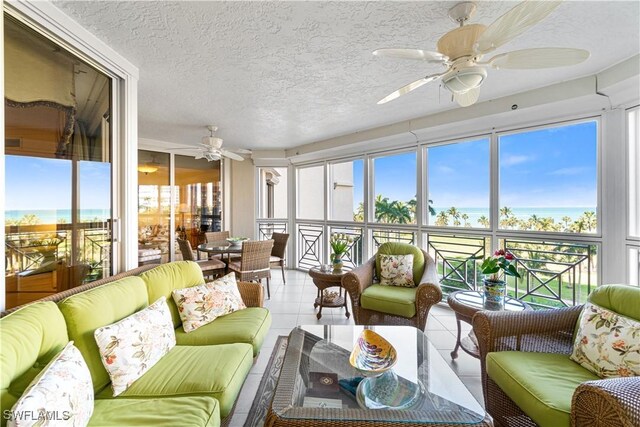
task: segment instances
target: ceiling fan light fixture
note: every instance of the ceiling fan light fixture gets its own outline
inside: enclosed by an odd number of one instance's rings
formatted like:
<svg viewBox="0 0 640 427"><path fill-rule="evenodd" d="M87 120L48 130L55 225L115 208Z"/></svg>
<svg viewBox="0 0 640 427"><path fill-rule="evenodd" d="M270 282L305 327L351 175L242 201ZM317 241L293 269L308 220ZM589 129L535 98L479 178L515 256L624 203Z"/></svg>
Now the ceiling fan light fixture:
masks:
<svg viewBox="0 0 640 427"><path fill-rule="evenodd" d="M203 144L214 147L214 148L218 148L222 147L223 139L218 137L212 136L204 136L206 137L202 137L202 144Z"/></svg>
<svg viewBox="0 0 640 427"><path fill-rule="evenodd" d="M147 175L150 173L154 173L158 171L158 167L153 165L153 164L148 163L144 163L146 164L139 165L137 168L138 171Z"/></svg>
<svg viewBox="0 0 640 427"><path fill-rule="evenodd" d="M451 75L444 78L443 83L452 93L464 93L472 89L479 87L483 82L487 75L486 70L482 67L468 67L460 70Z"/></svg>
<svg viewBox="0 0 640 427"><path fill-rule="evenodd" d="M213 161L217 161L221 159L221 158L220 154L215 153L211 152L205 152L204 154L203 152L203 157L209 162Z"/></svg>

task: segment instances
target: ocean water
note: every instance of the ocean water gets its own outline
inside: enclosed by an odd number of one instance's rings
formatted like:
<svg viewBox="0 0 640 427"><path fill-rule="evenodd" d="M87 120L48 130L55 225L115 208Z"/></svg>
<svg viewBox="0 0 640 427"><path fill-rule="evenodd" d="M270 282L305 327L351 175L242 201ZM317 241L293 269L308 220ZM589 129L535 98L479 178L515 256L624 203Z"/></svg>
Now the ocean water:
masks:
<svg viewBox="0 0 640 427"><path fill-rule="evenodd" d="M22 218L26 215L35 215L39 220L38 224L44 224L71 223L71 209L62 209L58 210L5 210L5 220L18 220ZM107 221L111 216L111 211L108 209L82 209L80 212L80 222L101 221Z"/></svg>
<svg viewBox="0 0 640 427"><path fill-rule="evenodd" d="M580 216L589 211L596 212L596 207L561 207L557 208L539 207L524 207L520 208L510 208L516 218L523 220L529 219L533 214L541 218L552 218L556 224L564 224L562 217L569 217L573 221L577 220ZM489 208L484 208L465 207L456 209L462 214L467 214L469 217L468 221L474 226L478 225L478 219L482 216L489 218ZM434 206L437 215L441 211L446 211L451 207L438 207ZM430 216L429 221L430 224L435 223L435 216Z"/></svg>

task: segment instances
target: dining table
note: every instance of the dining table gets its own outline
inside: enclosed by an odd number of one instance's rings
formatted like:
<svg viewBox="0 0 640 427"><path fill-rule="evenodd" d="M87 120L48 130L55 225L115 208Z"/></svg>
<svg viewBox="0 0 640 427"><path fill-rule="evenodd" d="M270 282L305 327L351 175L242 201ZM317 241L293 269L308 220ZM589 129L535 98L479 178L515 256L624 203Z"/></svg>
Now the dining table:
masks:
<svg viewBox="0 0 640 427"><path fill-rule="evenodd" d="M228 263L230 260L232 254L242 254L242 244L232 244L225 240L221 241L216 241L204 243L197 246L198 255L200 252L204 252L209 255L213 255L220 254L222 261ZM225 260L225 254L227 254L226 261Z"/></svg>

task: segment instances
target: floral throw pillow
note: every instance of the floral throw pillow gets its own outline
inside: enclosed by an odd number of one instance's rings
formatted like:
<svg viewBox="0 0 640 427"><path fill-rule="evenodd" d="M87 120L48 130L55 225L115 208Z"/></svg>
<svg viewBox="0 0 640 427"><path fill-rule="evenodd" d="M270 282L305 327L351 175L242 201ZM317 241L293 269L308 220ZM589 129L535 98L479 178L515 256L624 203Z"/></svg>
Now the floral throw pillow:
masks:
<svg viewBox="0 0 640 427"><path fill-rule="evenodd" d="M219 317L246 308L238 289L235 277L235 273L231 273L217 280L197 286L174 290L172 294L177 306L183 324L183 328L186 333L190 332L213 321Z"/></svg>
<svg viewBox="0 0 640 427"><path fill-rule="evenodd" d="M640 376L640 322L618 314L612 311L590 303L586 303L579 320L579 324L575 339L573 352L570 357L586 369L603 378L635 376Z"/></svg>
<svg viewBox="0 0 640 427"><path fill-rule="evenodd" d="M380 254L380 267L381 271L380 284L383 285L405 287L413 287L415 286L413 278L413 255L388 255Z"/></svg>
<svg viewBox="0 0 640 427"><path fill-rule="evenodd" d="M98 345L102 361L111 379L114 398L125 391L135 381L153 366L176 345L175 333L171 316L165 297L161 297L156 302L142 310L113 324L99 328L94 333L95 338Z"/></svg>
<svg viewBox="0 0 640 427"><path fill-rule="evenodd" d="M40 426L61 426L78 427L87 425L94 409L94 399L93 386L89 370L80 352L71 341L65 347L36 377L13 407L9 415L7 426L21 427Z"/></svg>

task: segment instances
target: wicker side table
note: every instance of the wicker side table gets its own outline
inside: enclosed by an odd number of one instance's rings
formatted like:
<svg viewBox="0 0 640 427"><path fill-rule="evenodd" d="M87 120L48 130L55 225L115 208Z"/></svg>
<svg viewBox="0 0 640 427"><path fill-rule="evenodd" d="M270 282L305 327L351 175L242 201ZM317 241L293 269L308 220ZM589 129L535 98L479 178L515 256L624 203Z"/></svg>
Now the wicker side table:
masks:
<svg viewBox="0 0 640 427"><path fill-rule="evenodd" d="M314 308L320 307L316 316L319 320L322 316L322 311L323 307L335 308L336 307L345 307L345 316L349 319L350 315L347 305L347 299L346 290L343 294L342 282L341 284L342 278L347 272L343 270L339 272L330 271L328 272L323 272L317 267L313 267L308 272L317 288L317 296L314 302ZM339 295L330 301L325 298L324 290L333 287L339 287Z"/></svg>
<svg viewBox="0 0 640 427"><path fill-rule="evenodd" d="M471 325L474 314L480 310L484 310L482 293L478 291L457 291L449 294L447 301L449 305L455 313L457 326L457 339L455 348L451 353L451 358L456 359L458 355L458 349L460 348L467 353L475 358L479 358L479 353L476 342L471 337L472 331L469 336L461 338L461 320ZM504 310L511 311L517 311L532 310L528 303L506 296Z"/></svg>

